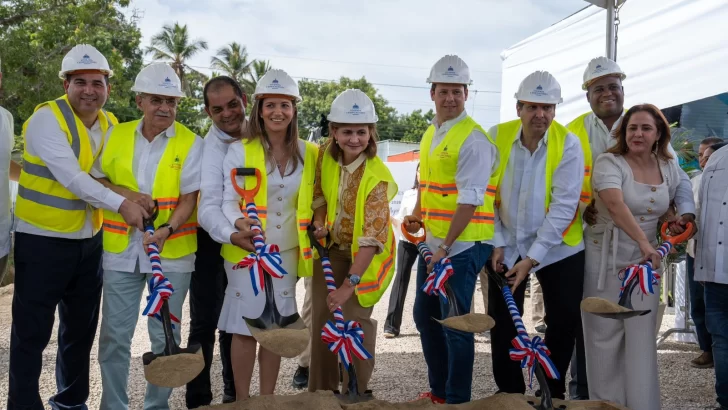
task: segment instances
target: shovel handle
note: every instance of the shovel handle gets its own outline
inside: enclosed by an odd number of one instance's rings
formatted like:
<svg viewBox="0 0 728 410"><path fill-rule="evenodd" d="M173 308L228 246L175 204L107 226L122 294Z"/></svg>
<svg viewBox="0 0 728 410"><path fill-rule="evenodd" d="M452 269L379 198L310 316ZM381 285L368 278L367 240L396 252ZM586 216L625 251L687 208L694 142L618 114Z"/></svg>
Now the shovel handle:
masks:
<svg viewBox="0 0 728 410"><path fill-rule="evenodd" d="M415 236L407 231L406 227L404 222L402 222L401 227L401 232L405 239L416 245L417 245L422 242L426 241L426 231L420 236ZM424 230L425 226L423 221L420 222L421 228L422 229Z"/></svg>
<svg viewBox="0 0 728 410"><path fill-rule="evenodd" d="M230 174L232 185L235 191L247 202L253 202L260 188L262 178L260 171L256 168L231 168ZM236 178L238 176L256 176L256 183L254 188L248 189L238 186Z"/></svg>
<svg viewBox="0 0 728 410"><path fill-rule="evenodd" d="M330 242L330 234L325 239L325 244L322 244L320 240L315 237L315 232L316 228L315 228L312 223L308 225L307 231L311 244L317 251L320 257L329 257L328 250L328 246Z"/></svg>
<svg viewBox="0 0 728 410"><path fill-rule="evenodd" d="M153 203L154 201L154 206L153 211L150 215L149 218L144 218L143 221L144 228L146 229L149 227L154 228L154 222L156 219L158 215L159 210L158 205L158 200L154 198Z"/></svg>
<svg viewBox="0 0 728 410"><path fill-rule="evenodd" d="M540 364L537 360L535 364L536 367L535 371L537 380L541 391L541 397L540 404L537 410L553 410L553 404L551 395L550 390L547 383L547 378Z"/></svg>
<svg viewBox="0 0 728 410"><path fill-rule="evenodd" d="M175 341L173 332L168 301L169 300L165 299L160 310L160 313L162 317L163 326L165 338L165 348L164 352L165 356L168 356L178 354L180 351L179 347Z"/></svg>
<svg viewBox="0 0 728 410"><path fill-rule="evenodd" d="M669 242L674 246L681 243L686 241L690 238L692 234L695 229L694 223L688 223L684 232L676 235L668 234L669 223L666 220L661 227L661 236L663 240Z"/></svg>

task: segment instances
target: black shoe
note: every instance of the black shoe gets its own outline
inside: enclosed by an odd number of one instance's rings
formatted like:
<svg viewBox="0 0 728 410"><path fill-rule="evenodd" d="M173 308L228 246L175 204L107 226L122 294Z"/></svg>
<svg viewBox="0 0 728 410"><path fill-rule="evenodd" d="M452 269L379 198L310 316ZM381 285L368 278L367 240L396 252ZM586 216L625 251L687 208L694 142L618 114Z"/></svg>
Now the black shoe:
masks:
<svg viewBox="0 0 728 410"><path fill-rule="evenodd" d="M361 401L367 401L374 400L373 391L371 390L367 390L362 394L361 395Z"/></svg>
<svg viewBox="0 0 728 410"><path fill-rule="evenodd" d="M224 392L222 402L223 404L228 403L232 403L236 401L236 397L234 395L230 395L225 393Z"/></svg>
<svg viewBox="0 0 728 410"><path fill-rule="evenodd" d="M303 367L299 366L293 377L292 383L293 387L299 389L303 389L308 387L309 371L309 367Z"/></svg>
<svg viewBox="0 0 728 410"><path fill-rule="evenodd" d="M535 327L536 332L541 333L545 333L547 328L546 325L540 325Z"/></svg>

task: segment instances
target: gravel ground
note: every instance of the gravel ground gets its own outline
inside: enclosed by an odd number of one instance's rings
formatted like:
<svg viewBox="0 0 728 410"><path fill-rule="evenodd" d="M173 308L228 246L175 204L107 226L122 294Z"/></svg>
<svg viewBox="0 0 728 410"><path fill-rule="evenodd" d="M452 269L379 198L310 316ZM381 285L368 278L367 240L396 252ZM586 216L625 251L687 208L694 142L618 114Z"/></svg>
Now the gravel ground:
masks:
<svg viewBox="0 0 728 410"><path fill-rule="evenodd" d="M400 338L384 339L381 332L387 309L388 292L374 310L374 318L380 323L377 338L377 362L371 386L376 397L394 402L414 399L421 392L427 390L427 375L418 335L412 320L412 302L414 298L415 287L410 285ZM658 358L663 406L663 410L688 410L714 408L714 369L699 370L689 366L689 361L697 355L698 349L696 345L666 342L658 352ZM145 385L141 357L150 347L146 329L146 319L140 318L132 345L132 362L129 381L130 409L142 409ZM8 359L11 319L10 310L12 295L6 287L0 290L0 406L4 406L7 400L8 378ZM496 390L492 377L490 358L490 346L486 337L478 335L476 339L476 354L474 368L473 399L481 398L493 394ZM57 325L44 356L44 366L40 381L41 395L46 401L55 391L54 373ZM97 344L92 349L91 383L91 396L88 401L89 408L98 409L101 393L101 381L97 357ZM296 359L283 359L280 372L277 394L285 395L299 392L291 387L291 378L297 367ZM215 403L221 403L222 397L221 368L216 347L216 358L212 368ZM174 390L170 403L171 409L185 409L184 388ZM187 332L189 328L189 310L186 302L183 317L183 345L186 345ZM527 298L524 319L530 332L534 332L530 319L530 307ZM661 332L667 330L675 319L672 315L665 315ZM476 301L476 312L484 312L483 301L478 291ZM299 281L297 301L303 303L303 282ZM251 394L257 394L257 379L255 375Z"/></svg>

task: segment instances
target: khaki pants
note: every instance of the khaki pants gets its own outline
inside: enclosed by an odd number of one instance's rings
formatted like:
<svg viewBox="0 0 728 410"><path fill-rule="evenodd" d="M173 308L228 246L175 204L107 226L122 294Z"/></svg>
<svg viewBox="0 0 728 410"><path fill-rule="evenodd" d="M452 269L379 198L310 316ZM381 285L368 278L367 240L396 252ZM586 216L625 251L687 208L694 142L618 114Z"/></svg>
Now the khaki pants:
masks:
<svg viewBox="0 0 728 410"><path fill-rule="evenodd" d="M545 311L542 287L541 286L535 275L531 275L530 286L531 291L530 295L532 306L532 320L535 326L545 325L544 321Z"/></svg>
<svg viewBox="0 0 728 410"><path fill-rule="evenodd" d="M320 338L321 330L327 320L334 321L333 314L329 312L326 300L328 293L320 259L314 261L314 272L311 285L312 295L311 301L312 313L310 368L308 389L311 393L320 390L339 390L343 393L347 393L348 376L345 370L343 376L343 388L339 389L339 374L338 355L334 355ZM371 318L373 307L365 308L360 305L355 293L343 306L343 314L346 321L354 320L360 323L365 335L363 344L365 348L373 357L364 361L354 358L353 362L357 375L359 392L363 393L367 390L375 364L376 332L378 327L375 320ZM339 250L336 245L329 250L331 263L337 288L344 282L351 266L351 249Z"/></svg>
<svg viewBox="0 0 728 410"><path fill-rule="evenodd" d="M312 276L303 278L305 290L305 295L303 305L301 312L301 316L310 333L312 334L317 333L312 331L312 305L311 307L312 291L311 287L312 281ZM309 340L308 348L299 356L298 361L299 366L305 368L309 367L311 354L311 340Z"/></svg>
<svg viewBox="0 0 728 410"><path fill-rule="evenodd" d="M5 282L5 278L7 271L7 267L9 256L10 255L6 255L1 258L0 259L0 286L4 286L8 284L12 283L12 281L9 281L9 283L3 283Z"/></svg>

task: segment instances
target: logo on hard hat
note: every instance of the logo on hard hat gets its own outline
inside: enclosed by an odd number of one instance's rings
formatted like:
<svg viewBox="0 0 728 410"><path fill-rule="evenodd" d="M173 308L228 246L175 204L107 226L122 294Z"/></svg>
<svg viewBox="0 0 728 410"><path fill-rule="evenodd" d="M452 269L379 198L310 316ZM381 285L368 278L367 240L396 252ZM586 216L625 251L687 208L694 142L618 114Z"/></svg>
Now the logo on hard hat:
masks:
<svg viewBox="0 0 728 410"><path fill-rule="evenodd" d="M78 60L78 64L96 64L96 61L92 60L88 54L85 54L79 62Z"/></svg>
<svg viewBox="0 0 728 410"><path fill-rule="evenodd" d="M347 111L346 114L356 116L365 114L361 111L361 110L359 106L355 103L354 103L351 109L352 110Z"/></svg>
<svg viewBox="0 0 728 410"><path fill-rule="evenodd" d="M158 85L161 87L164 88L176 88L176 86L169 77L166 77L164 81Z"/></svg>
<svg viewBox="0 0 728 410"><path fill-rule="evenodd" d="M270 84L266 86L267 89L271 89L275 90L284 88L286 88L281 85L280 84L276 77Z"/></svg>
<svg viewBox="0 0 728 410"><path fill-rule="evenodd" d="M543 87L540 85L539 85L533 90L535 91L530 92L531 95L540 96L548 96L548 93L543 91Z"/></svg>
<svg viewBox="0 0 728 410"><path fill-rule="evenodd" d="M597 74L601 72L605 71L607 70L600 65L596 65L596 67L594 69L593 74Z"/></svg>
<svg viewBox="0 0 728 410"><path fill-rule="evenodd" d="M443 76L448 77L457 77L458 75L458 74L452 66L449 66L446 71L447 72L442 73Z"/></svg>

